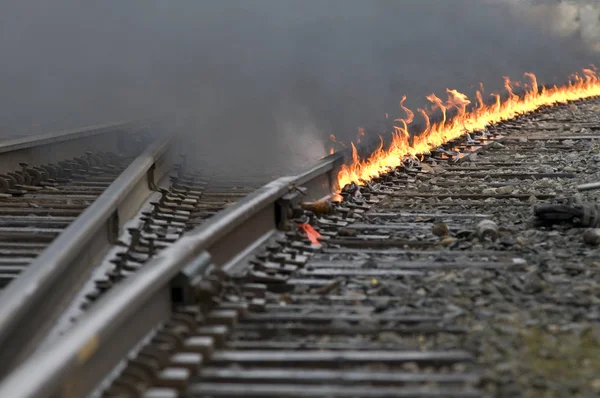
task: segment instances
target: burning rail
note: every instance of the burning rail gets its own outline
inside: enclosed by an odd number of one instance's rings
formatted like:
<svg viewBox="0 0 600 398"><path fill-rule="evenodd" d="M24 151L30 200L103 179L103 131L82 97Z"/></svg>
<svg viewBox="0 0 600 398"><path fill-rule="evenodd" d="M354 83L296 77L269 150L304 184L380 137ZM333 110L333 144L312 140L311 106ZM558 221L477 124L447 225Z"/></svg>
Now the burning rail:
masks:
<svg viewBox="0 0 600 398"><path fill-rule="evenodd" d="M407 113L407 118L395 119L401 126L396 126L389 147L385 150L382 145L366 159L359 159L356 148L352 143L352 163L342 167L338 176L339 186L342 187L351 182L367 181L396 166L399 159L409 156L413 157L427 153L439 146L468 133L484 130L489 125L513 118L521 114L533 111L541 107L571 101L600 96L600 78L593 69L584 69L582 75L575 74L567 85L539 89L536 77L531 72L525 75L529 80L528 84L516 84L506 77L504 86L509 96L502 103L500 95L492 94L495 99L494 105L485 105L481 91L477 91L477 106L471 110L467 108L471 103L467 96L455 90L447 90L448 100L445 102L433 94L426 98L433 104L433 109L442 113L441 122L431 124L429 114L420 108L419 113L425 118L426 124L424 131L415 137L411 143L407 125L414 121L414 113L403 105L405 97L399 106ZM514 86L521 86L527 88L523 95L514 94ZM457 114L452 118L447 118L446 111L456 110Z"/></svg>
<svg viewBox="0 0 600 398"><path fill-rule="evenodd" d="M518 380L506 373L514 370L501 361L508 346L516 348L522 359L515 373L544 378L549 375L536 375L529 352L551 351L559 332L571 333L575 321L587 328L597 314L586 310L597 304L589 293L600 284L592 262L595 240L577 238L570 227L529 226L532 204L555 200L575 191L575 182L598 181L599 169L570 155L592 157L600 121L589 115L600 106L597 100L550 106L494 125L473 125L472 135L421 138L426 153L420 161L403 152L381 154L381 171L367 161L343 167L343 154L333 154L299 175L275 180L235 203L154 256L131 277L112 287L65 335L31 357L0 385L0 396L85 395L98 386L97 393L108 396L274 397L369 396L478 397L491 390L514 396ZM576 345L568 354L584 363L600 344L586 337L587 348ZM590 391L597 373L594 367L577 387L583 393ZM598 84L588 72L573 84ZM339 189L342 200L318 202ZM543 357L545 366L558 367L554 358ZM562 134L565 124L569 124L573 134ZM561 313L566 323L547 315ZM534 347L518 345L529 340ZM482 377L481 367L491 370Z"/></svg>

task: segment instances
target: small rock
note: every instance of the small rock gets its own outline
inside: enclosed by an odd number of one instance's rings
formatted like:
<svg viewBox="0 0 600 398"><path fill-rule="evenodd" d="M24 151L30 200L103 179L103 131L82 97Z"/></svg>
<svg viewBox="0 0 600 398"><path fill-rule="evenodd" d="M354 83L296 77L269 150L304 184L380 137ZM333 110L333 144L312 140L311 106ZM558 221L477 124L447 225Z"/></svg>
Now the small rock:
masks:
<svg viewBox="0 0 600 398"><path fill-rule="evenodd" d="M507 362L503 362L505 363L501 363L495 366L495 370L499 373L508 373L511 371L512 367L511 363Z"/></svg>
<svg viewBox="0 0 600 398"><path fill-rule="evenodd" d="M280 303L281 306L293 303L293 301L292 297L288 294L281 294L279 299Z"/></svg>
<svg viewBox="0 0 600 398"><path fill-rule="evenodd" d="M411 372L418 372L420 369L417 363L413 362L407 362L401 367L405 370Z"/></svg>
<svg viewBox="0 0 600 398"><path fill-rule="evenodd" d="M514 187L510 185L506 186L496 188L496 192L499 194L504 195L512 193L514 189Z"/></svg>
<svg viewBox="0 0 600 398"><path fill-rule="evenodd" d="M524 237L519 237L516 239L516 243L521 246L526 246L530 243L529 239L528 239Z"/></svg>
<svg viewBox="0 0 600 398"><path fill-rule="evenodd" d="M526 276L524 283L524 292L530 294L534 294L538 293L544 289L543 282L537 274L532 272Z"/></svg>
<svg viewBox="0 0 600 398"><path fill-rule="evenodd" d="M512 246L516 244L515 240L508 236L502 236L499 241L499 243L506 247Z"/></svg>
<svg viewBox="0 0 600 398"><path fill-rule="evenodd" d="M398 335L397 333L393 332L380 332L378 338L379 342L384 343L394 344L398 345L402 345L404 342L403 338Z"/></svg>
<svg viewBox="0 0 600 398"><path fill-rule="evenodd" d="M440 237L447 236L449 232L448 226L443 223L439 223L434 225L432 229L432 233L436 236Z"/></svg>
<svg viewBox="0 0 600 398"><path fill-rule="evenodd" d="M495 195L497 192L498 191L494 188L486 188L482 190L482 194L485 195Z"/></svg>
<svg viewBox="0 0 600 398"><path fill-rule="evenodd" d="M590 229L585 231L583 235L583 239L585 243L591 246L598 246L600 243L600 229Z"/></svg>
<svg viewBox="0 0 600 398"><path fill-rule="evenodd" d="M435 173L435 169L429 165L425 163L421 163L420 165L421 167L421 171L427 173Z"/></svg>
<svg viewBox="0 0 600 398"><path fill-rule="evenodd" d="M338 231L338 236L353 237L357 236L358 234L358 233L355 229L347 228L340 228Z"/></svg>
<svg viewBox="0 0 600 398"><path fill-rule="evenodd" d="M458 239L453 237L447 236L440 241L441 245L448 246L456 242L457 240Z"/></svg>
<svg viewBox="0 0 600 398"><path fill-rule="evenodd" d="M466 230L459 230L456 234L456 235L458 238L467 239L471 237L473 235L474 231L464 229Z"/></svg>

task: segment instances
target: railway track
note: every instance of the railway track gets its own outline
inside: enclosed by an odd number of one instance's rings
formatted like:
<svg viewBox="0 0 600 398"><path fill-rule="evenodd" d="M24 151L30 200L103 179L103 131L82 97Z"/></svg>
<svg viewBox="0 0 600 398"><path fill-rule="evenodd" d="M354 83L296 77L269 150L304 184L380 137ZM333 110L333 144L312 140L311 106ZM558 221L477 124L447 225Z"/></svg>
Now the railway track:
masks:
<svg viewBox="0 0 600 398"><path fill-rule="evenodd" d="M184 233L200 225L214 215L260 186L264 182L258 177L247 179L233 179L229 176L210 175L190 170L183 162L176 166L170 177L168 188L164 187L160 188L149 197L135 217L130 220L116 243L94 270L93 275L78 294L44 343L39 349L43 349L54 343L55 339L69 330L91 306L116 285L137 272L147 262L163 250L178 241Z"/></svg>
<svg viewBox="0 0 600 398"><path fill-rule="evenodd" d="M188 167L185 157L176 164L170 138L154 138L142 124L122 123L7 141L0 146L0 208L0 317L4 320L0 326L0 340L5 348L1 356L0 374L6 372L35 350L42 350L57 337L69 330L82 314L117 283L132 275L158 252L173 243L186 231L193 228L263 183L255 178L234 180L220 175L201 173Z"/></svg>
<svg viewBox="0 0 600 398"><path fill-rule="evenodd" d="M161 178L164 171L156 162L165 160L169 140L155 139L141 123L127 123L93 126L87 128L5 141L0 146L0 245L1 249L0 338L4 347L1 360L0 373L4 374L29 354L55 321L72 297L73 292L85 279L94 263L113 244L123 225L137 210L151 190L150 182Z"/></svg>
<svg viewBox="0 0 600 398"><path fill-rule="evenodd" d="M332 193L342 157L334 154L303 173L273 181L217 213L219 206L186 207L186 221L181 218L178 233L194 228L142 262L132 277L123 279L105 292L64 334L31 357L0 384L0 393L16 397L53 396L153 397L371 397L596 396L599 390L597 353L600 348L600 282L596 242L574 224L599 222L593 206L594 191L577 192L577 185L600 180L598 98L538 110L449 143L418 161L409 161L361 186L345 186L338 201L311 202ZM132 254L118 256L129 261L151 246L142 227ZM181 174L185 196L203 184L198 176ZM565 224L551 225L534 217L534 208L539 218L579 214ZM172 201L175 191L163 191L156 212ZM211 215L209 221L195 222L191 214ZM566 207L547 207L548 203L564 203ZM148 226L149 215L139 223Z"/></svg>
<svg viewBox="0 0 600 398"><path fill-rule="evenodd" d="M84 157L79 157L53 164L31 167L26 163L22 163L22 169L7 173L5 178L0 178L0 184L4 195L0 199L0 244L3 267L0 276L0 286L4 289L12 281L73 221L83 212L124 169L131 158L111 153L89 153Z"/></svg>

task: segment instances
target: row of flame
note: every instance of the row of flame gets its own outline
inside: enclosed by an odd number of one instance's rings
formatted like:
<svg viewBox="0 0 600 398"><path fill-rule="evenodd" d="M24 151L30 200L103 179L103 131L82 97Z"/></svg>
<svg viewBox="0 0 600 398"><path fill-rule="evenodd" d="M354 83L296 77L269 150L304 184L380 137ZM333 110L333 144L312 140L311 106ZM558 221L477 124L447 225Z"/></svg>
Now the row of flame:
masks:
<svg viewBox="0 0 600 398"><path fill-rule="evenodd" d="M448 99L444 101L433 94L426 97L432 104L432 109L441 112L442 120L436 123L431 123L429 114L423 109L418 110L425 120L425 128L422 133L414 137L411 144L409 139L408 126L414 119L414 113L404 106L405 96L399 104L407 117L393 120L398 124L394 129L390 145L384 149L383 143L366 158L359 158L354 142L352 145L352 163L343 166L338 175L339 188L344 187L347 183L366 181L398 165L403 158L423 154L467 133L483 130L488 125L513 118L521 114L533 111L543 106L600 96L600 75L593 69L583 69L582 74L573 74L567 85L539 89L536 76L531 73L525 73L528 82L521 84L504 77L504 86L509 96L504 100L497 94L491 94L496 99L492 105L485 105L481 90L476 93L477 105L469 110L471 102L466 95L455 90L446 89ZM514 94L514 87L522 87L526 90L523 95ZM364 135L364 129L359 129L357 144ZM455 110L456 115L451 118L447 117L447 111ZM335 136L330 137L335 143Z"/></svg>

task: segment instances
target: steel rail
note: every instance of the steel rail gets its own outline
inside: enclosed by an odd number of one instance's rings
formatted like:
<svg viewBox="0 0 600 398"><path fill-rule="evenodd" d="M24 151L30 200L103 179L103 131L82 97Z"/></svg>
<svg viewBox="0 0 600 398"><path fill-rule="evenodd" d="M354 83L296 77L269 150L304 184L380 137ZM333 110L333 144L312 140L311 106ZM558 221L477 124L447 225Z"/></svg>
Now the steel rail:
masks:
<svg viewBox="0 0 600 398"><path fill-rule="evenodd" d="M123 132L129 131L134 128L139 127L138 123L131 121L90 126L82 128L7 140L0 142L0 174L19 168L21 162L36 164L50 163L68 159L78 155L89 149L102 151L122 147Z"/></svg>
<svg viewBox="0 0 600 398"><path fill-rule="evenodd" d="M159 182L172 167L171 137L156 140L122 172L113 183L29 265L23 274L7 287L0 297L0 374L6 374L27 357L56 322L65 307L88 279L94 267L116 241L125 222L135 214ZM50 137L48 143L65 142L61 137ZM82 134L98 134L106 128L92 130ZM12 147L25 148L30 144L20 143Z"/></svg>
<svg viewBox="0 0 600 398"><path fill-rule="evenodd" d="M0 396L8 395L12 397L85 396L126 356L128 352L154 328L167 319L171 313L173 281L184 281L183 285L177 284L178 289L194 289L194 285L211 266L221 267L251 246L262 237L276 231L278 224L286 218L287 205L300 198L304 200L318 199L330 194L337 184L336 176L346 154L340 153L326 157L312 167L297 175L278 179L264 186L218 214L157 255L132 277L125 280L110 291L69 331L44 352L37 352L7 377L0 386Z"/></svg>

